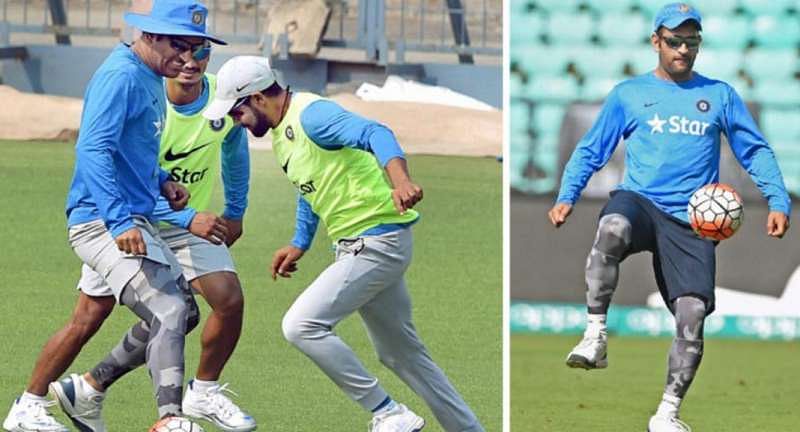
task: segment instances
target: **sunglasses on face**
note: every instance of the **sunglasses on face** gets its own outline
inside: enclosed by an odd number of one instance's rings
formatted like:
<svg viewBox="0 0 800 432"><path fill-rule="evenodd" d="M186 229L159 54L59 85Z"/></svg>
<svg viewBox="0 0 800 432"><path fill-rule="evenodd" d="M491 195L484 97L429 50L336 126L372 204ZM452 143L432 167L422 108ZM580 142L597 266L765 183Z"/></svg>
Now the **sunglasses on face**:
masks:
<svg viewBox="0 0 800 432"><path fill-rule="evenodd" d="M211 49L211 45L207 40L199 44L193 45L181 39L173 38L169 38L169 42L172 49L179 53L190 52L192 57L195 61L201 61L209 57Z"/></svg>
<svg viewBox="0 0 800 432"><path fill-rule="evenodd" d="M697 50L702 42L702 38L698 36L683 37L677 36L662 36L661 39L664 40L669 47L676 50L680 48L684 43L688 50Z"/></svg>
<svg viewBox="0 0 800 432"><path fill-rule="evenodd" d="M236 110L242 106L249 101L250 95L239 98L236 101L229 111L230 112L232 112Z"/></svg>

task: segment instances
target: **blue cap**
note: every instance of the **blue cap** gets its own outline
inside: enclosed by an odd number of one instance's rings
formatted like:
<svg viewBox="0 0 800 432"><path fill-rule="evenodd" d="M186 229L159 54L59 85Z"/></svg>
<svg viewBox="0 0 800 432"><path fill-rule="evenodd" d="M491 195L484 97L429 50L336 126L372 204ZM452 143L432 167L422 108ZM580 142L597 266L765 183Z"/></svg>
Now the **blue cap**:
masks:
<svg viewBox="0 0 800 432"><path fill-rule="evenodd" d="M685 3L673 3L663 6L656 15L654 21L654 25L653 32L655 32L662 26L663 26L671 30L679 26L688 20L694 20L697 24L699 30L702 30L701 23L701 17L699 11L695 8Z"/></svg>
<svg viewBox="0 0 800 432"><path fill-rule="evenodd" d="M226 45L226 42L206 33L206 20L209 12L204 5L192 0L153 0L151 9L148 15L129 12L124 14L124 19L127 24L148 33L173 36L201 37L221 45Z"/></svg>

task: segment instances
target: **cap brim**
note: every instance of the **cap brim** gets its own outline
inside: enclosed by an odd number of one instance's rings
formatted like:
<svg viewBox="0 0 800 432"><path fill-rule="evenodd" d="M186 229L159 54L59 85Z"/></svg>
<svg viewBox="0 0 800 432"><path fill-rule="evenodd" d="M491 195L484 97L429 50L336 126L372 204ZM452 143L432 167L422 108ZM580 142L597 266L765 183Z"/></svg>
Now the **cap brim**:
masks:
<svg viewBox="0 0 800 432"><path fill-rule="evenodd" d="M207 33L199 32L187 29L183 27L161 21L148 16L128 12L124 14L124 19L126 23L141 30L149 33L173 36L202 37L211 41L219 45L228 45L225 41Z"/></svg>
<svg viewBox="0 0 800 432"><path fill-rule="evenodd" d="M202 114L204 118L211 120L217 120L222 118L226 116L233 106L237 100L232 100L220 99L218 98L213 100L211 104L204 110Z"/></svg>
<svg viewBox="0 0 800 432"><path fill-rule="evenodd" d="M665 20L661 25L671 30L675 29L684 23L688 21L694 21L698 28L698 30L702 30L701 24L697 19L690 17L682 17L678 16L680 17L675 17Z"/></svg>

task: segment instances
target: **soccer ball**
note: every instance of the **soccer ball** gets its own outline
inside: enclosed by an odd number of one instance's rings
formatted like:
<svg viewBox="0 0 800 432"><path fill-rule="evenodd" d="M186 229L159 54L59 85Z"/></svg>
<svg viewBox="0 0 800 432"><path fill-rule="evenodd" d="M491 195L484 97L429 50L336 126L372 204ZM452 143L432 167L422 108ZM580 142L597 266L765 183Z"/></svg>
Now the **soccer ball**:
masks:
<svg viewBox="0 0 800 432"><path fill-rule="evenodd" d="M720 183L706 185L697 190L691 197L687 209L690 223L695 233L702 237L719 241L729 238L736 232L742 223L743 215L743 206L741 198L735 190L729 185Z"/></svg>
<svg viewBox="0 0 800 432"><path fill-rule="evenodd" d="M204 432L202 427L199 425L186 418L180 417L165 417L150 428L149 432Z"/></svg>

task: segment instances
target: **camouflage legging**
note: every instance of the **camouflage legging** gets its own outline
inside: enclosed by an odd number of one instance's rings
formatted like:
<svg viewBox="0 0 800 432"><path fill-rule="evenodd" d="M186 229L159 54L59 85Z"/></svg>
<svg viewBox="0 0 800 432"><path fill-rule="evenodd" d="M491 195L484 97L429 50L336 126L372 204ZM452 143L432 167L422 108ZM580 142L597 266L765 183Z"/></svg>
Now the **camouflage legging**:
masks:
<svg viewBox="0 0 800 432"><path fill-rule="evenodd" d="M91 370L92 377L106 389L123 375L143 364L147 363L154 388L160 417L180 414L184 373L184 336L195 327L199 320L199 310L183 276L176 282L168 266L143 259L141 271L134 276L122 292L120 302L128 307L142 320L133 326L109 355Z"/></svg>
<svg viewBox="0 0 800 432"><path fill-rule="evenodd" d="M703 326L706 313L706 304L702 299L691 296L684 296L676 299L674 303L676 326L676 334L669 353L668 362L668 372L665 393L681 398L685 395L694 378L701 361L703 353Z"/></svg>

